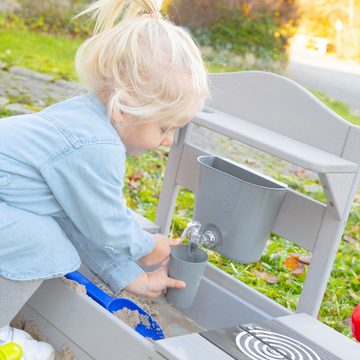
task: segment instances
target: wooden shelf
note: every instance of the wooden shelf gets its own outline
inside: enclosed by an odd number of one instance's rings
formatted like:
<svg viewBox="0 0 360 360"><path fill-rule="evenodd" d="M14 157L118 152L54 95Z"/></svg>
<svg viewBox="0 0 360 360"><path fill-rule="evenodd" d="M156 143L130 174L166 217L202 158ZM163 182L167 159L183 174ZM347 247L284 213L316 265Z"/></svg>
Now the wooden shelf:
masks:
<svg viewBox="0 0 360 360"><path fill-rule="evenodd" d="M241 119L216 110L205 108L205 111L198 112L192 122L212 130L239 141L245 144L275 156L309 170L319 173L355 173L358 168L357 164L312 146L303 143Z"/></svg>

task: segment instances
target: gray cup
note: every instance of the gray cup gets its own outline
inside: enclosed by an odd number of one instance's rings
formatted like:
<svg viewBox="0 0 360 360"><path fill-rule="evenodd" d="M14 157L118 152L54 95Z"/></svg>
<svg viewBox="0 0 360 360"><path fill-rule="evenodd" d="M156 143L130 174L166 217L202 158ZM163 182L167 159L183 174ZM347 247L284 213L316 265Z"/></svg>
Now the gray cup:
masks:
<svg viewBox="0 0 360 360"><path fill-rule="evenodd" d="M193 252L193 256L190 258L189 251L189 245L179 245L172 248L169 260L169 267L168 269L169 277L181 280L186 283L186 287L183 289L168 288L166 292L166 300L176 307L185 309L191 306L195 298L199 284L205 269L207 263L208 257L207 253L203 250L197 247Z"/></svg>

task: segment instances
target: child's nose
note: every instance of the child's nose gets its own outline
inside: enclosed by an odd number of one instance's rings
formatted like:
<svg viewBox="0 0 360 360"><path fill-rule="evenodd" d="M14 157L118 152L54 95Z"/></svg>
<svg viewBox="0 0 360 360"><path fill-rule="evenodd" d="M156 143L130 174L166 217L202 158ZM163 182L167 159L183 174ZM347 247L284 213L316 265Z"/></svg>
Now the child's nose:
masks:
<svg viewBox="0 0 360 360"><path fill-rule="evenodd" d="M174 135L172 134L168 134L163 140L161 144L164 146L168 146L168 147L172 146L173 142L173 139Z"/></svg>

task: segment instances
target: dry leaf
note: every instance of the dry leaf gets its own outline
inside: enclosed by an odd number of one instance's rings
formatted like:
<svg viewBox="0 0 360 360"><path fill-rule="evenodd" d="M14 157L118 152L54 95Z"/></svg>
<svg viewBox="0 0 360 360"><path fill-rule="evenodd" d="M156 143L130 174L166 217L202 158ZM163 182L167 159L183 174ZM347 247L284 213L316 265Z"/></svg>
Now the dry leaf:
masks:
<svg viewBox="0 0 360 360"><path fill-rule="evenodd" d="M251 165L255 164L257 162L255 160L248 158L249 159L245 159L245 163Z"/></svg>
<svg viewBox="0 0 360 360"><path fill-rule="evenodd" d="M343 236L343 239L347 242L352 243L350 244L354 244L356 243L356 239L354 239L351 235L347 234Z"/></svg>
<svg viewBox="0 0 360 360"><path fill-rule="evenodd" d="M284 264L286 268L292 271L300 267L301 265L301 264L298 259L298 255L294 254L291 255L285 259Z"/></svg>
<svg viewBox="0 0 360 360"><path fill-rule="evenodd" d="M277 276L271 273L265 271L261 271L255 270L255 274L257 277L258 278L266 281L271 284L275 284L279 281Z"/></svg>
<svg viewBox="0 0 360 360"><path fill-rule="evenodd" d="M303 265L302 266L292 271L292 274L296 276L299 276L304 273L305 269Z"/></svg>
<svg viewBox="0 0 360 360"><path fill-rule="evenodd" d="M306 170L301 168L302 169L299 169L295 171L294 172L295 175L299 177L300 176L304 174Z"/></svg>
<svg viewBox="0 0 360 360"><path fill-rule="evenodd" d="M299 255L298 257L298 261L304 264L309 265L311 260L311 255Z"/></svg>
<svg viewBox="0 0 360 360"><path fill-rule="evenodd" d="M349 291L349 295L350 297L358 302L360 302L360 296L356 294L350 290Z"/></svg>
<svg viewBox="0 0 360 360"><path fill-rule="evenodd" d="M137 172L128 177L126 181L130 186L136 189L140 185L139 180L145 175L141 172Z"/></svg>
<svg viewBox="0 0 360 360"><path fill-rule="evenodd" d="M304 264L299 261L299 256L295 254L291 254L284 262L284 264L287 269L291 270L292 274L293 274L296 276L300 276L304 271Z"/></svg>

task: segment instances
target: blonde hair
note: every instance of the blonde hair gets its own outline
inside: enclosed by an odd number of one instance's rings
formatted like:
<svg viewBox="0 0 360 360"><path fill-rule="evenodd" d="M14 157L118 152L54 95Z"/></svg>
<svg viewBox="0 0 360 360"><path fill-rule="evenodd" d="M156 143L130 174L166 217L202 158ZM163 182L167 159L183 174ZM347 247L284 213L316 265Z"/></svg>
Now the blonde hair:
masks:
<svg viewBox="0 0 360 360"><path fill-rule="evenodd" d="M183 28L178 26L163 18L160 12L163 0L98 0L78 15L91 14L91 19L96 21L94 35L83 43L78 50L75 59L75 66L81 83L90 91L104 99L109 114L121 112L127 114L139 124L156 118L172 119L176 121L186 116L192 116L203 104L209 93L208 84L208 76L199 50L189 33Z"/></svg>

